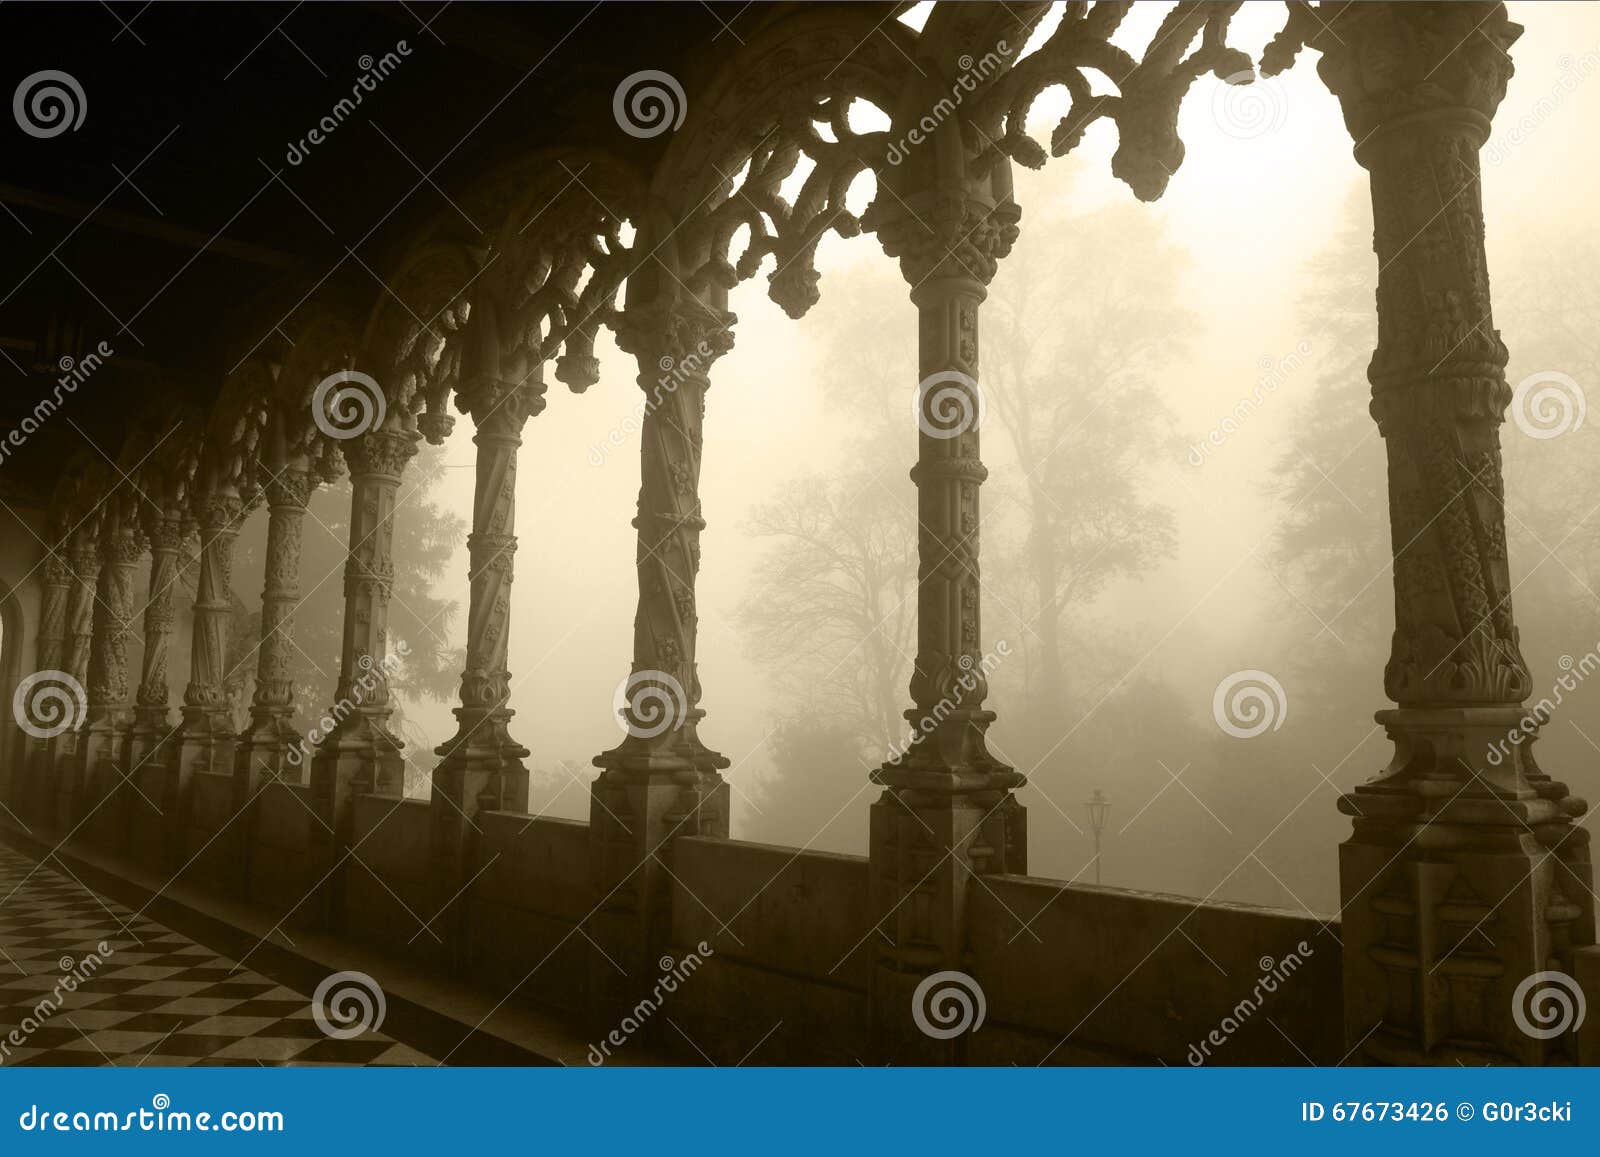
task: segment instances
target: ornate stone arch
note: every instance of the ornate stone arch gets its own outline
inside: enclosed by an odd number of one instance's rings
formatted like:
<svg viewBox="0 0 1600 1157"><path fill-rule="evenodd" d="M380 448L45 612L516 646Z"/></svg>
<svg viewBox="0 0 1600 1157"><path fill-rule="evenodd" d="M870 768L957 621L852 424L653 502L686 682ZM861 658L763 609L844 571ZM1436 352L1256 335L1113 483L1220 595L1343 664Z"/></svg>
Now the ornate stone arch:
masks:
<svg viewBox="0 0 1600 1157"><path fill-rule="evenodd" d="M778 265L769 278L769 295L792 317L802 316L818 299L815 249L829 230L850 238L862 232L862 222L844 206L846 193L859 173L880 166L891 139L886 132L852 130L847 120L850 103L862 98L890 115L913 78L918 36L899 21L878 21L871 10L850 6L819 6L771 23L750 39L701 94L692 94L686 119L656 169L651 186L652 213L639 245L655 254L669 274L691 292L721 294L754 275L769 252ZM791 205L778 195L779 186L795 171L803 151L815 164ZM751 241L737 258L728 251L740 227L748 227ZM817 127L826 124L832 141Z"/></svg>
<svg viewBox="0 0 1600 1157"><path fill-rule="evenodd" d="M387 424L399 430L419 430L433 445L442 443L454 425L446 409L456 363L449 340L467 322L470 287L481 269L482 255L455 241L428 241L410 250L385 284L362 330L356 366L376 379L384 396Z"/></svg>

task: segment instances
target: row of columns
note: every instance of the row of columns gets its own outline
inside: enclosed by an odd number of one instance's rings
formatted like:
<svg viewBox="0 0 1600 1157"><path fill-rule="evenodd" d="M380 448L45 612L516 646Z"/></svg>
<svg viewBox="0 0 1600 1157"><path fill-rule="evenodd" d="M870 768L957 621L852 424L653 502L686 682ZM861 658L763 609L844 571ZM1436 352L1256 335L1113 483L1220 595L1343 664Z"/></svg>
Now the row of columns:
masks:
<svg viewBox="0 0 1600 1157"><path fill-rule="evenodd" d="M1584 805L1538 768L1525 745L1503 765L1486 754L1521 717L1531 683L1512 617L1497 428L1508 400L1505 347L1491 321L1477 158L1510 69L1501 59L1514 34L1502 11L1485 32L1474 5L1372 6L1351 14L1324 48L1321 72L1340 99L1373 188L1380 342L1372 363L1373 413L1388 444L1397 627L1385 685L1398 707L1379 714L1397 748L1389 770L1343 799L1354 833L1341 850L1346 1032L1369 1060L1571 1060L1571 1039L1539 1039L1517 1030L1511 996L1522 979L1552 967L1571 972L1596 933ZM981 633L979 316L987 284L1018 233L1007 172L997 169L903 192L871 225L906 277L918 319L920 399L948 410L920 415L917 467L918 635L907 720L916 742L876 771L870 835L874 1032L887 1054L903 1060L960 1061L964 1044L917 1034L905 1012L922 977L969 964L966 909L978 876L1026 871L1026 817L1014 794L1025 778L990 751ZM702 740L695 584L700 562L702 433L711 367L733 344L725 293L665 291L623 310L615 325L619 347L636 358L645 398L637 527L638 598L621 744L597 757L589 832L596 905L586 934L616 967L595 969L601 1003L625 1008L670 937L667 848L678 835L728 836L727 760ZM145 760L169 743L178 787L197 769L234 769L242 808L267 780L283 776L294 701L288 675L302 517L313 481L301 454L270 461L267 575L251 725L236 739L224 711L230 555L244 503L228 489L146 524L152 559L144 661L127 758ZM434 863L451 943L463 939L462 892L476 861L477 814L526 808L528 751L510 735L508 636L512 602L516 460L524 423L543 408L542 364L512 376L490 357L459 382L458 399L477 427L467 651L456 734L437 749L431 816ZM392 731L386 663L395 499L420 434L394 413L387 423L343 444L353 491L336 727L315 752L309 781L331 865L351 840L356 796L401 794L404 755ZM124 525L76 529L45 569L39 663L89 675L92 709L85 739L61 737L57 762L110 760L126 723L125 645L137 539ZM173 581L191 515L200 539L194 644L181 724L166 731L165 656Z"/></svg>

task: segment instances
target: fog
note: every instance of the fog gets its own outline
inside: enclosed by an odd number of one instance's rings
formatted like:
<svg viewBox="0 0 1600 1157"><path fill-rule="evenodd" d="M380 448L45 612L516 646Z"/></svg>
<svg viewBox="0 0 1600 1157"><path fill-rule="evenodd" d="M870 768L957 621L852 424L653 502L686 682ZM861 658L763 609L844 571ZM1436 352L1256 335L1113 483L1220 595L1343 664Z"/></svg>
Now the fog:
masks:
<svg viewBox="0 0 1600 1157"><path fill-rule="evenodd" d="M1375 724L1393 615L1381 439L1365 410L1376 276L1366 184L1337 109L1307 53L1288 75L1242 90L1202 77L1184 103L1179 128L1188 153L1161 202L1145 206L1109 174L1115 128L1101 120L1073 156L1015 176L1023 232L983 307L983 383L996 394L984 424L984 647L1011 650L991 677L994 749L1028 774L1031 873L1092 879L1086 799L1098 788L1112 800L1101 867L1106 884L1324 912L1337 910L1337 844L1349 831L1336 797L1382 768L1390 749ZM736 347L713 367L705 427L699 649L706 741L731 759L734 837L865 855L871 770L890 738L860 734L886 662L900 711L909 705L909 612L914 606L915 314L898 271L872 238L828 238L819 251L822 303L796 323L765 297L765 273L733 292ZM511 653L513 734L532 750L533 811L587 819L591 758L621 738L612 699L629 666L636 587L632 519L639 481L636 365L601 336L601 381L581 397L552 384L546 411L527 424L519 464ZM1513 51L1517 70L1484 156L1483 190L1496 321L1512 353L1509 381L1556 370L1591 389L1600 366L1591 310L1600 228L1588 203L1597 173L1591 128L1600 118L1600 10L1594 5L1511 4L1527 31ZM1514 601L1537 699L1600 638L1595 425L1536 439L1508 420L1504 440ZM438 530L439 573L414 589L457 608L453 615L397 584L391 636L443 656L464 646L473 429L466 417L404 485L397 558L408 527ZM831 625L785 617L784 567L809 547L781 529L799 501L827 526L874 519L876 550L903 550L887 625L843 648ZM1600 686L1579 685L1544 731L1539 761L1582 796L1599 794ZM1217 684L1239 670L1269 671L1285 689L1278 725L1251 739L1225 734L1212 715ZM306 621L337 614L342 487L319 497L309 524ZM417 791L452 730L453 679L441 699L407 686L400 696ZM1057 532L1065 597L1056 620L1057 682L1052 683L1031 560L1041 519ZM256 511L242 536L234 590L257 611L266 512ZM1283 18L1280 4L1246 4L1230 42L1255 55ZM1116 40L1137 51L1165 8L1140 5ZM298 636L329 695L337 651ZM1036 108L1035 136L1045 138L1063 109L1050 93ZM1034 422L1032 442L1013 435L1019 402ZM1057 428L1037 424L1055 398Z"/></svg>

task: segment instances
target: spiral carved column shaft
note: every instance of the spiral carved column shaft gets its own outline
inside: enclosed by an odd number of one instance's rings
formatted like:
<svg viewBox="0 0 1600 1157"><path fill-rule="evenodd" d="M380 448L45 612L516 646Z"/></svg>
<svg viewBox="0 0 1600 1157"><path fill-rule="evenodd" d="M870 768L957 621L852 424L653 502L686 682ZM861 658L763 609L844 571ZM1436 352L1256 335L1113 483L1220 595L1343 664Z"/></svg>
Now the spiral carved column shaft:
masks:
<svg viewBox="0 0 1600 1157"><path fill-rule="evenodd" d="M239 783L240 804L252 796L260 782L292 772L288 778L300 780L300 768L287 766L287 755L299 737L291 724L295 708L293 677L293 611L300 599L299 578L304 515L314 484L306 465L299 463L272 470L265 492L269 506L265 571L255 685L248 724L235 753L235 775Z"/></svg>
<svg viewBox="0 0 1600 1157"><path fill-rule="evenodd" d="M67 616L62 668L80 688L87 688L94 629L96 587L98 582L99 562L96 531L82 526L73 535L68 557L72 580L67 603ZM64 830L76 822L87 730L80 715L75 725L52 739L54 774L49 793L52 802L49 809L55 823Z"/></svg>
<svg viewBox="0 0 1600 1157"><path fill-rule="evenodd" d="M335 843L347 838L353 795L367 791L400 796L404 782L403 747L387 726L391 714L388 681L387 617L393 577L392 544L394 511L404 468L417 451L418 434L389 424L343 444L352 484L349 551L344 576L345 601L341 663L335 702L327 714L336 724L321 739L312 760L310 783L319 811L335 830Z"/></svg>
<svg viewBox="0 0 1600 1157"><path fill-rule="evenodd" d="M80 531L68 555L72 581L68 602L64 669L83 685L87 684L90 655L92 644L95 591L99 572L99 555L92 538Z"/></svg>
<svg viewBox="0 0 1600 1157"><path fill-rule="evenodd" d="M125 741L132 714L127 669L127 640L133 625L132 596L136 565L144 549L138 531L131 526L108 526L101 537L98 588L93 616L94 628L89 671L87 730L83 769L83 796L79 806L91 807L99 795L114 786L122 771Z"/></svg>
<svg viewBox="0 0 1600 1157"><path fill-rule="evenodd" d="M231 614L231 564L243 504L236 495L218 495L202 503L196 513L200 538L199 569L196 594L189 680L184 693L178 739L178 784L180 792L194 771L229 771L232 764L233 725L226 684L229 677L227 665Z"/></svg>
<svg viewBox="0 0 1600 1157"><path fill-rule="evenodd" d="M457 734L435 750L442 760L434 772L434 791L446 795L455 808L436 808L439 823L450 828L449 844L455 848L466 835L459 829L480 809L520 809L526 806L528 773L522 762L530 752L510 736L508 649L515 550L515 487L521 431L528 417L543 409L542 385L502 385L463 393L463 404L475 419L476 470L472 530L468 540L470 584L466 662L461 681Z"/></svg>
<svg viewBox="0 0 1600 1157"><path fill-rule="evenodd" d="M695 585L700 562L700 534L704 527L699 492L704 407L711 365L732 347L733 315L689 300L629 312L618 326L618 343L639 360L638 383L645 394L641 439L641 482L636 515L639 598L635 615L632 670L624 689L623 722L628 738L596 761L601 767L627 771L691 771L712 777L729 762L701 742L697 728L704 715L696 662L697 620Z"/></svg>
<svg viewBox="0 0 1600 1157"><path fill-rule="evenodd" d="M1360 163L1370 172L1378 266L1379 343L1369 368L1374 416L1387 445L1397 624L1384 685L1399 707L1377 713L1397 750L1387 770L1340 800L1354 830L1340 851L1347 1036L1370 1060L1405 1063L1544 1063L1576 1056L1573 1034L1538 1040L1519 1028L1518 985L1538 973L1574 970L1574 950L1595 941L1588 834L1572 822L1587 806L1538 769L1528 748L1539 723L1522 706L1534 684L1520 651L1510 600L1499 430L1510 395L1504 372L1508 352L1492 322L1478 156L1512 70L1507 50L1520 32L1499 4L1356 5L1323 48L1319 72L1340 100Z"/></svg>
<svg viewBox="0 0 1600 1157"><path fill-rule="evenodd" d="M170 734L168 669L169 643L173 622L173 595L180 573L180 552L189 532L182 515L169 514L152 522L148 529L150 544L150 563L148 597L143 616L143 652L129 752L130 769L135 773L142 765L162 759L164 741Z"/></svg>
<svg viewBox="0 0 1600 1157"><path fill-rule="evenodd" d="M75 580L72 567L65 554L60 551L52 551L44 564L42 575L41 615L37 638L36 671L62 670L65 661L69 603ZM54 741L48 738L31 737L27 749L28 776L13 779L13 792L23 811L37 816L47 813L49 792L53 789L51 772Z"/></svg>

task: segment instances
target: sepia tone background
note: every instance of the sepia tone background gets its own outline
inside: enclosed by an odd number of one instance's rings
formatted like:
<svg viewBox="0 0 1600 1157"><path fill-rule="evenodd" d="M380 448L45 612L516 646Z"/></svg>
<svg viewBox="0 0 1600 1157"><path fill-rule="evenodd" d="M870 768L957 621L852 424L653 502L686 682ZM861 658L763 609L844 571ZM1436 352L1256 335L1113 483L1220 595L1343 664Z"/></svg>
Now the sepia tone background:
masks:
<svg viewBox="0 0 1600 1157"><path fill-rule="evenodd" d="M1366 363L1376 339L1370 202L1335 101L1306 58L1285 75L1238 90L1202 76L1179 116L1187 156L1160 202L1140 204L1108 170L1116 130L1099 121L1072 157L1016 176L1023 238L996 276L985 309L986 458L992 471L985 520L986 648L1004 639L1012 652L991 676L995 750L1030 775L1031 872L1071 879L1093 871L1086 801L1096 788L1111 798L1101 860L1105 883L1330 913L1338 909L1337 863L1325 853L1348 829L1334 802L1389 759L1376 710L1393 616L1382 441L1367 411ZM828 235L819 250L823 301L802 321L787 320L756 277L732 292L737 344L718 364L707 406L699 653L710 742L732 758L734 837L851 853L865 849L870 770L902 735L914 626L915 316L897 270L875 245ZM530 811L587 819L590 760L619 735L608 707L630 650L634 597L632 512L638 485L635 369L602 331L600 382L580 398L552 388L548 409L527 429L518 480L518 576L511 639L517 736L533 750ZM1600 110L1600 4L1514 4L1517 68L1484 154L1483 192L1497 321L1512 355L1508 381L1557 370L1589 390L1600 377L1600 341L1593 334L1600 224L1593 213L1591 128ZM1508 419L1503 436L1516 607L1537 699L1600 641L1600 481L1592 470L1600 432L1590 420L1555 438L1533 438ZM429 751L453 731L457 654L465 643L466 514L472 505L472 428L466 423L411 466L422 486L398 510L393 631L412 648L398 691L408 743ZM1600 794L1600 683L1568 696L1539 749L1581 797ZM1288 702L1281 726L1249 740L1225 735L1211 713L1218 681L1243 668L1273 673ZM306 652L333 653L342 603L333 581L299 612ZM241 532L235 589L246 604L258 589L267 515L259 509ZM1256 56L1283 19L1277 4L1245 4L1229 41ZM1112 40L1139 55L1165 8L1139 4ZM336 567L344 542L307 522L307 575ZM348 520L348 482L318 494L311 510L334 532ZM1044 133L1065 106L1058 89L1039 102L1029 128ZM307 704L330 702L334 680L306 667ZM869 173L851 194L855 209L870 201Z"/></svg>

